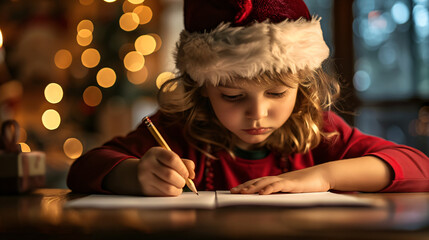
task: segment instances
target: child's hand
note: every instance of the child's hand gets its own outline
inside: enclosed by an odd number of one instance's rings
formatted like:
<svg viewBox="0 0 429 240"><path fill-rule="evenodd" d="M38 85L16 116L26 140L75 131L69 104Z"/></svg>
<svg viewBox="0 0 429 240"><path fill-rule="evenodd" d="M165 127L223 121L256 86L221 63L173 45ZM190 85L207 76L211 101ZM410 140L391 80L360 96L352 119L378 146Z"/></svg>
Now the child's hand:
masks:
<svg viewBox="0 0 429 240"><path fill-rule="evenodd" d="M231 189L231 193L240 193L245 194L258 193L264 195L279 192L288 192L292 193L309 192L316 192L327 191L331 189L331 185L327 176L328 176L321 165L290 172L275 176L269 176L250 180Z"/></svg>
<svg viewBox="0 0 429 240"><path fill-rule="evenodd" d="M181 159L178 155L173 152L160 147L153 147L146 152L141 158L138 165L138 178L144 195L153 196L176 196L181 194L187 178L193 179L195 176L194 170L195 166L192 160Z"/></svg>

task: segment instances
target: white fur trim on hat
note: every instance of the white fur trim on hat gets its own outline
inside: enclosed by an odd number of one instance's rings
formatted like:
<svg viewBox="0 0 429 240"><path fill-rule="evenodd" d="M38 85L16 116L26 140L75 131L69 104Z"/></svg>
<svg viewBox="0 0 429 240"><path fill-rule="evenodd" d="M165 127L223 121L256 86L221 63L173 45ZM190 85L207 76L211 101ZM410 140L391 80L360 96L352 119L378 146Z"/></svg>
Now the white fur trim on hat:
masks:
<svg viewBox="0 0 429 240"><path fill-rule="evenodd" d="M293 21L284 21L276 24L267 22L256 23L247 27L231 27L229 23L222 23L212 31L207 33L191 33L185 30L181 32L179 41L176 45L176 67L182 73L186 73L201 85L207 82L217 85L237 77L250 78L267 71L274 72L283 72L289 70L293 73L305 68L314 69L320 67L322 62L329 56L329 49L325 43L320 25L320 18L314 18L310 21L303 19Z"/></svg>

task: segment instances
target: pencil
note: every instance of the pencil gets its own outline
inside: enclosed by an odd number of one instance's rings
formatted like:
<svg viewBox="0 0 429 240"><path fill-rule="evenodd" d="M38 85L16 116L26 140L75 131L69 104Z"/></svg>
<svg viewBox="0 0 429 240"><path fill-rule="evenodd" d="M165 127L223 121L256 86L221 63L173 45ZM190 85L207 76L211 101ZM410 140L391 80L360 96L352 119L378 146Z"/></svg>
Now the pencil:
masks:
<svg viewBox="0 0 429 240"><path fill-rule="evenodd" d="M170 151L172 151L164 139L158 131L157 129L151 121L149 117L148 118L147 116L143 118L143 121L146 125L148 129L160 146ZM195 186L195 185L191 179L187 178L186 180L186 184L190 190L199 195Z"/></svg>

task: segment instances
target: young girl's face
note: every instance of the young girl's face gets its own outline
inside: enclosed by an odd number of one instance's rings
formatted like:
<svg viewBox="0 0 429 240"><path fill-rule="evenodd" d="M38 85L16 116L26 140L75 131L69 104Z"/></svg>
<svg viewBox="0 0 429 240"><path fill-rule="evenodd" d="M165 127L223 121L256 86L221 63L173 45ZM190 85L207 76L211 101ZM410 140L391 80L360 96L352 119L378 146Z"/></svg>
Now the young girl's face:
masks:
<svg viewBox="0 0 429 240"><path fill-rule="evenodd" d="M205 92L209 99L217 117L224 127L233 133L236 137L236 146L246 150L254 149L260 143L266 140L273 132L284 124L290 116L293 110L296 101L297 91L298 87L291 87L278 83L273 83L268 85L254 84L239 85L229 84L219 86L207 85Z"/></svg>

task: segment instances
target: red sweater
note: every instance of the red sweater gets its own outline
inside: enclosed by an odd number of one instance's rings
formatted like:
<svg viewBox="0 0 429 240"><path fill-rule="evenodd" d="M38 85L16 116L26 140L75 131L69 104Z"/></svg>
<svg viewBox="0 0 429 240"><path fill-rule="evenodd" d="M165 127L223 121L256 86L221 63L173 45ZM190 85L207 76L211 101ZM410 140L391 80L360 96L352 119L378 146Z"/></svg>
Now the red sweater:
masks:
<svg viewBox="0 0 429 240"><path fill-rule="evenodd" d="M420 151L410 147L398 144L376 137L364 134L357 129L349 126L338 116L330 111L324 114L324 130L328 132L336 131L340 134L333 139L323 141L315 148L305 154L292 154L286 159L281 160L271 153L263 159L253 160L239 158L233 159L225 152L221 151L215 154L220 159L208 161L206 157L188 144L183 137L180 126L163 127L159 122L160 113L150 118L173 151L183 158L194 160L196 176L194 182L198 190L216 190L229 189L248 180L264 176L281 174L282 172L296 170L331 161L370 155L378 157L388 163L394 172L394 178L389 186L385 188L382 192L410 192L429 191L429 158ZM108 193L102 186L103 178L120 162L129 158L139 158L150 148L158 145L143 123L138 128L124 137L116 137L102 146L91 150L75 161L70 168L67 184L73 191L89 193Z"/></svg>

